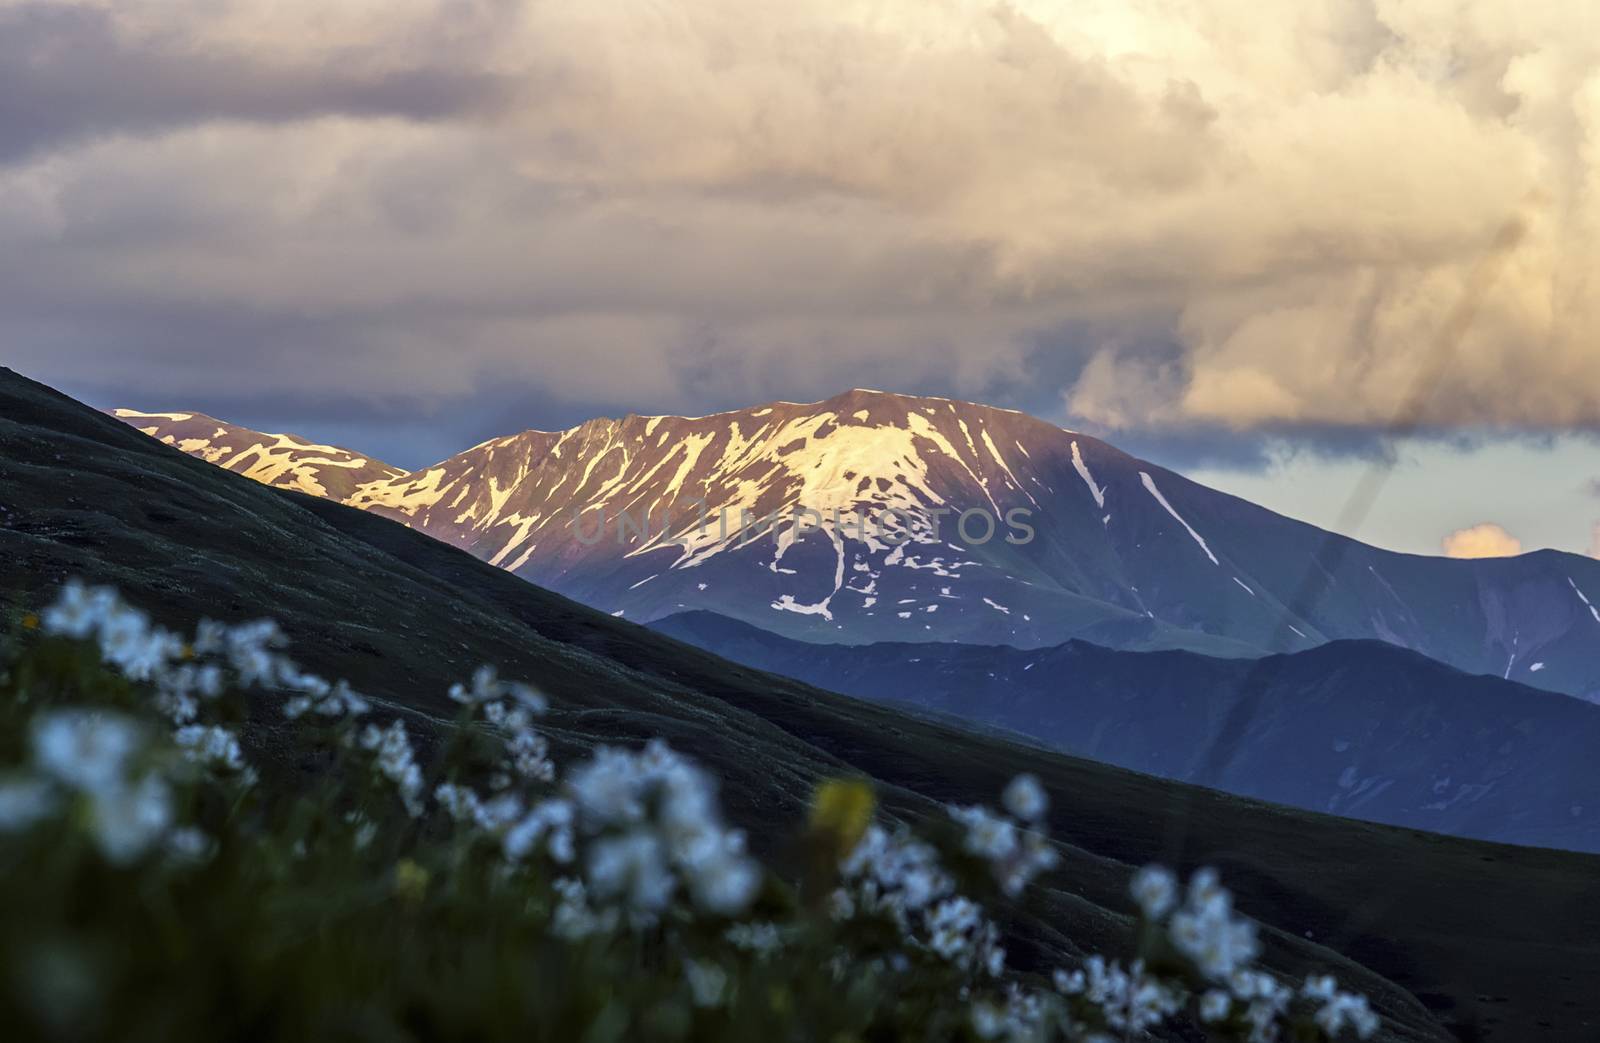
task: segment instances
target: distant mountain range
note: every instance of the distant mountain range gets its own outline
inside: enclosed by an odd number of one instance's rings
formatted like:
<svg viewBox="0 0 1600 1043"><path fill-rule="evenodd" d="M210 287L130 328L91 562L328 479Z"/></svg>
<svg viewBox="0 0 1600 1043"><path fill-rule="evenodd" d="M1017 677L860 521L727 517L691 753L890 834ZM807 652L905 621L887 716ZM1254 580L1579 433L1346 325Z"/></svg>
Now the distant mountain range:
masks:
<svg viewBox="0 0 1600 1043"><path fill-rule="evenodd" d="M1492 677L1466 675L1416 653L1376 641L1343 641L1251 662L1182 652L1118 652L1079 641L1042 649L928 643L814 644L785 638L711 612L687 612L657 620L651 628L728 659L846 694L931 711L1026 736L1063 751L1138 771L1322 812L1474 838L1600 852L1600 706Z"/></svg>
<svg viewBox="0 0 1600 1043"><path fill-rule="evenodd" d="M248 432L196 414L116 412L122 419L164 441L267 482L307 490L396 519L600 610L645 622L688 609L712 611L789 637L813 641L926 641L1044 647L1081 639L1119 650L1183 649L1230 657L1303 650L1331 641L1376 639L1407 648L1461 669L1593 699L1600 698L1600 561L1548 550L1509 559L1464 561L1389 553L1318 529L1198 484L1098 441L1019 413L961 402L857 390L814 404L778 403L703 417L630 416L492 439L431 467L404 474L355 452ZM779 519L770 529L740 528L741 514ZM964 534L956 522L961 511L974 511Z"/></svg>

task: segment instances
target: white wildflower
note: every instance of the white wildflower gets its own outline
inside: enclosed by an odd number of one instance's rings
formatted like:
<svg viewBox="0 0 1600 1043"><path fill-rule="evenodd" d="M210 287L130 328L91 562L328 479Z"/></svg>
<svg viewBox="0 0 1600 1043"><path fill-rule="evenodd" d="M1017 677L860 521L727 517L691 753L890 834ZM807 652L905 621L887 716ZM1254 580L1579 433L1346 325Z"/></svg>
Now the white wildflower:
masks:
<svg viewBox="0 0 1600 1043"><path fill-rule="evenodd" d="M784 938L781 930L776 924L769 922L748 922L731 925L724 933L724 938L736 948L765 957L776 953L784 947Z"/></svg>
<svg viewBox="0 0 1600 1043"><path fill-rule="evenodd" d="M736 915L747 909L758 893L762 882L762 871L755 861L742 855L742 843L739 851L729 851L719 857L703 861L691 868L686 868L691 894L697 907L706 912L728 916Z"/></svg>
<svg viewBox="0 0 1600 1043"><path fill-rule="evenodd" d="M543 711L542 699L537 707L496 700L481 704L485 719L505 733L508 758L507 769L521 777L538 781L553 781L555 774L554 764L548 757L548 742L534 729L533 716Z"/></svg>
<svg viewBox="0 0 1600 1043"><path fill-rule="evenodd" d="M962 807L952 805L947 809L952 818L965 826L967 830L964 842L965 851L993 862L1011 858L1018 849L1018 827L1010 819L999 816L981 806Z"/></svg>
<svg viewBox="0 0 1600 1043"><path fill-rule="evenodd" d="M91 793L91 834L106 858L112 862L125 864L138 858L166 834L173 821L171 791L163 780L152 774L130 784L101 789Z"/></svg>
<svg viewBox="0 0 1600 1043"><path fill-rule="evenodd" d="M359 741L362 748L376 752L375 765L384 776L394 783L407 812L414 817L422 815L424 808L421 798L423 781L420 769L416 763L410 742L403 722L397 719L382 729L368 724L360 734Z"/></svg>
<svg viewBox="0 0 1600 1043"><path fill-rule="evenodd" d="M218 726L187 725L174 732L174 739L190 759L203 764L214 765L236 771L244 768L245 762L236 736L228 729Z"/></svg>
<svg viewBox="0 0 1600 1043"><path fill-rule="evenodd" d="M1176 876L1169 870L1157 865L1148 865L1135 872L1129 890L1147 919L1158 921L1171 911L1177 902L1178 884Z"/></svg>
<svg viewBox="0 0 1600 1043"><path fill-rule="evenodd" d="M590 846L587 864L587 881L590 891L601 900L622 898L634 911L647 917L666 908L676 888L676 882L667 864L665 851L658 837L652 831L637 829L621 835L605 837Z"/></svg>
<svg viewBox="0 0 1600 1043"><path fill-rule="evenodd" d="M285 701L285 715L293 720L307 713L330 718L345 716L353 718L365 715L371 706L342 679L331 684L313 675L294 672L282 679L283 686L302 693Z"/></svg>
<svg viewBox="0 0 1600 1043"><path fill-rule="evenodd" d="M502 794L486 799L480 799L474 818L475 824L484 831L496 833L508 827L518 820L523 814L523 801L515 794Z"/></svg>
<svg viewBox="0 0 1600 1043"><path fill-rule="evenodd" d="M158 691L156 703L158 710L175 725L182 726L194 722L199 714L199 703L187 692L164 690Z"/></svg>
<svg viewBox="0 0 1600 1043"><path fill-rule="evenodd" d="M1226 980L1237 971L1246 967L1260 954L1255 926L1252 922L1233 916L1231 896L1221 887L1214 869L1201 869L1191 877L1186 904L1173 915L1169 928L1170 938L1177 949L1192 960L1205 976L1216 981Z"/></svg>
<svg viewBox="0 0 1600 1043"><path fill-rule="evenodd" d="M917 912L953 890L953 881L939 866L937 852L929 845L919 840L903 829L892 835L874 823L869 827L855 849L840 866L844 878L862 885L857 895L864 908L900 917L909 912Z"/></svg>
<svg viewBox="0 0 1600 1043"><path fill-rule="evenodd" d="M354 850L359 851L365 850L377 837L379 830L377 823L360 811L353 810L346 813L344 817L345 822L353 827L352 838L352 846Z"/></svg>
<svg viewBox="0 0 1600 1043"><path fill-rule="evenodd" d="M77 639L84 639L94 633L117 603L117 596L112 589L105 587L90 588L77 579L71 579L64 585L55 603L42 613L41 623L46 633Z"/></svg>
<svg viewBox="0 0 1600 1043"><path fill-rule="evenodd" d="M1115 1029L1136 1032L1142 1032L1160 1023L1181 1007L1181 995L1167 984L1145 974L1142 961L1136 961L1125 970L1120 963L1109 963L1099 956L1091 956L1085 963L1086 981L1084 995L1101 1008L1108 1025Z"/></svg>
<svg viewBox="0 0 1600 1043"><path fill-rule="evenodd" d="M1309 976L1300 991L1302 996L1311 999L1326 1001L1331 1000L1338 991L1336 979L1329 975Z"/></svg>
<svg viewBox="0 0 1600 1043"><path fill-rule="evenodd" d="M493 666L483 665L475 671L470 688L458 683L451 686L448 694L452 700L467 705L484 704L507 697L533 713L540 714L546 712L547 702L544 697L525 684L500 681Z"/></svg>
<svg viewBox="0 0 1600 1043"><path fill-rule="evenodd" d="M548 754L548 744L544 737L530 727L514 731L507 741L507 749L512 767L518 775L528 779L545 782L554 781L555 767Z"/></svg>
<svg viewBox="0 0 1600 1043"><path fill-rule="evenodd" d="M146 682L163 671L170 662L183 655L183 642L174 634L159 628L153 628L142 614L127 610L113 615L101 629L102 654L106 660L118 666L129 679Z"/></svg>
<svg viewBox="0 0 1600 1043"><path fill-rule="evenodd" d="M435 788L434 798L452 819L459 822L475 820L480 810L480 803L476 795L469 787L448 783L441 783Z"/></svg>
<svg viewBox="0 0 1600 1043"><path fill-rule="evenodd" d="M275 621L260 620L226 629L209 632L206 637L215 637L222 646L219 650L224 654L244 685L270 685L280 680L280 659L273 650L287 642ZM196 646L210 650L212 646L209 640Z"/></svg>
<svg viewBox="0 0 1600 1043"><path fill-rule="evenodd" d="M1014 982L1008 989L1004 1007L988 999L977 1001L970 1010L971 1022L975 1033L981 1038L1004 1039L1018 1043L1046 1038L1044 1031L1044 1007L1038 995L1023 992Z"/></svg>
<svg viewBox="0 0 1600 1043"><path fill-rule="evenodd" d="M684 971L685 979L689 986L692 1000L696 1006L704 1008L714 1008L722 1004L727 984L728 974L719 966L708 961L690 959L684 962Z"/></svg>
<svg viewBox="0 0 1600 1043"><path fill-rule="evenodd" d="M1003 891L1012 898L1018 896L1033 879L1058 865L1059 857L1055 849L1043 834L1031 829L1022 832L1020 847L1014 856L993 866L998 881Z"/></svg>
<svg viewBox="0 0 1600 1043"><path fill-rule="evenodd" d="M1329 1037L1336 1037L1348 1026L1362 1039L1367 1039L1376 1033L1379 1027L1379 1019L1371 1010L1366 996L1336 991L1313 1016L1316 1023Z"/></svg>
<svg viewBox="0 0 1600 1043"><path fill-rule="evenodd" d="M1204 993L1199 1002L1199 1015L1202 1022L1211 1023L1222 1021L1228 1018L1232 1007L1232 999L1226 991L1218 989L1210 989Z"/></svg>
<svg viewBox="0 0 1600 1043"><path fill-rule="evenodd" d="M975 1034L982 1040L998 1039L1007 1034L1008 1028L1006 1013L1001 1007L986 1000L972 1004L970 1013L971 1023Z"/></svg>
<svg viewBox="0 0 1600 1043"><path fill-rule="evenodd" d="M1251 1028L1249 1039L1253 1043L1276 1043L1280 1036L1280 1024L1287 1011L1291 993L1284 991L1264 995L1250 1002L1244 1010L1243 1019Z"/></svg>
<svg viewBox="0 0 1600 1043"><path fill-rule="evenodd" d="M608 855L598 863L599 869L610 870L626 851L641 857L646 850L658 850L666 879L657 879L649 861L625 861L642 891L629 887L634 907L650 894L675 891L679 874L699 909L721 915L737 915L755 898L762 878L759 865L745 853L743 835L722 825L712 778L657 740L638 753L607 747L598 748L590 760L569 773L566 782L582 830L590 835L624 830L623 842L612 836L598 843L608 845ZM621 892L591 875L591 888L596 896L610 899ZM591 853L590 874L598 868Z"/></svg>
<svg viewBox="0 0 1600 1043"><path fill-rule="evenodd" d="M586 821L599 825L633 823L643 818L645 810L641 795L641 774L634 757L625 750L609 747L595 749L592 759L567 774L565 786Z"/></svg>
<svg viewBox="0 0 1600 1043"><path fill-rule="evenodd" d="M197 625L191 645L196 656L221 655L226 649L227 645L228 629L225 624L209 619L201 619Z"/></svg>
<svg viewBox="0 0 1600 1043"><path fill-rule="evenodd" d="M181 827L171 831L166 838L166 851L172 862L181 866L191 866L200 864L208 860L214 852L215 846L212 840L201 830L191 827Z"/></svg>
<svg viewBox="0 0 1600 1043"><path fill-rule="evenodd" d="M1049 808L1048 798L1038 779L1034 775L1025 773L1017 776L1009 783L1003 793L1002 802L1007 811L1024 822L1037 822L1043 819Z"/></svg>
<svg viewBox="0 0 1600 1043"><path fill-rule="evenodd" d="M571 878L562 878L553 881L552 888L560 898L552 913L551 930L557 937L574 940L614 930L619 916L615 908L596 910L590 904L582 881Z"/></svg>
<svg viewBox="0 0 1600 1043"><path fill-rule="evenodd" d="M502 842L507 857L515 861L523 860L544 841L546 850L556 862L566 864L576 857L572 829L575 814L572 804L566 800L552 799L537 804L507 830Z"/></svg>
<svg viewBox="0 0 1600 1043"><path fill-rule="evenodd" d="M64 585L55 603L44 611L41 622L47 633L78 639L97 637L103 660L118 667L131 680L147 681L164 672L170 661L180 658L184 652L183 643L177 636L153 625L145 614L123 603L115 591L106 587L89 588L76 579Z"/></svg>
<svg viewBox="0 0 1600 1043"><path fill-rule="evenodd" d="M1247 968L1236 971L1229 977L1228 984L1235 997L1244 1000L1266 1000L1277 1002L1281 1000L1286 1003L1292 996L1292 992L1271 975L1259 970Z"/></svg>
<svg viewBox="0 0 1600 1043"><path fill-rule="evenodd" d="M32 749L35 763L43 771L71 787L91 792L118 788L126 776L130 763L144 746L144 730L131 719L109 711L57 710L38 716L32 724Z"/></svg>
<svg viewBox="0 0 1600 1043"><path fill-rule="evenodd" d="M498 688L494 667L487 665L479 667L474 674L472 686L469 688L459 683L452 684L448 693L450 698L458 703L469 704L489 701L498 697Z"/></svg>
<svg viewBox="0 0 1600 1043"><path fill-rule="evenodd" d="M988 976L998 978L1004 971L1006 952L998 943L998 929L992 923L986 926L984 934L976 951L977 957L977 964Z"/></svg>
<svg viewBox="0 0 1600 1043"><path fill-rule="evenodd" d="M943 958L954 961L966 954L974 944L974 936L984 924L984 919L978 906L967 898L958 895L942 901L931 910L926 921L930 948Z"/></svg>
<svg viewBox="0 0 1600 1043"><path fill-rule="evenodd" d="M1058 864L1058 855L1045 836L1035 829L1019 827L1012 819L997 814L982 806L961 807L952 805L947 809L952 818L967 827L963 845L965 850L988 861L996 881L1005 893L1015 898L1034 877Z"/></svg>

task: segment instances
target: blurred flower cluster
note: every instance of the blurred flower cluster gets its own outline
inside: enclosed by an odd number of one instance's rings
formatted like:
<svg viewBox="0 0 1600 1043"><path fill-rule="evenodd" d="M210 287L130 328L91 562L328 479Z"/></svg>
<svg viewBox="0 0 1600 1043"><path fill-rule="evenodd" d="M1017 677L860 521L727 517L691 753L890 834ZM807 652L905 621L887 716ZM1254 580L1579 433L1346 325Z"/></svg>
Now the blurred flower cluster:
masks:
<svg viewBox="0 0 1600 1043"><path fill-rule="evenodd" d="M444 729L299 669L275 623L199 624L187 639L158 626L108 589L69 583L0 664L0 713L21 739L0 749L0 939L53 971L0 992L0 1016L51 1034L80 1035L94 1019L148 1017L147 989L165 985L163 1024L272 1017L234 1027L297 1039L332 1031L324 988L337 981L397 1036L738 1039L773 1030L787 1037L1129 1041L1178 1021L1217 1040L1368 1039L1380 1026L1366 1000L1319 976L1295 986L1259 968L1256 930L1209 869L1184 881L1155 865L1131 879L1138 955L1130 961L1093 956L1052 973L1008 968L1004 906L1026 901L1031 884L1060 868L1062 849L1048 837L1049 798L1037 778L1019 775L1000 794L1000 807L954 805L919 829L881 817L867 783L832 779L818 786L793 870L767 868L722 814L715 777L659 739L634 749L599 744L562 772L540 727L549 700L486 666L447 692L458 718ZM217 946L212 967L158 980L151 969ZM98 922L129 944L122 964L80 939ZM289 736L274 759L255 737ZM211 996L259 995L260 1009ZM522 968L527 979L506 984L507 968Z"/></svg>

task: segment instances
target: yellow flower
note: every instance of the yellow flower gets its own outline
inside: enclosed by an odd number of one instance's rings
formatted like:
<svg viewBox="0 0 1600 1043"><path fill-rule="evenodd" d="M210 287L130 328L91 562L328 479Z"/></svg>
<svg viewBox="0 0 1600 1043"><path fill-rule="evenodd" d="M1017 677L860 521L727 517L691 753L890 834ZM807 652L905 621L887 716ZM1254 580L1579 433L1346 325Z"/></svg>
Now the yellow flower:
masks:
<svg viewBox="0 0 1600 1043"><path fill-rule="evenodd" d="M859 780L830 779L819 784L814 794L809 815L809 825L813 833L828 837L840 853L853 851L872 820L875 809L875 798L871 785Z"/></svg>
<svg viewBox="0 0 1600 1043"><path fill-rule="evenodd" d="M402 900L413 904L421 901L425 895L431 879L431 873L425 868L410 858L403 858L396 863L394 873L394 892Z"/></svg>
<svg viewBox="0 0 1600 1043"><path fill-rule="evenodd" d="M21 623L24 629L31 630L36 630L40 624L40 618L36 613L28 612L22 616Z"/></svg>

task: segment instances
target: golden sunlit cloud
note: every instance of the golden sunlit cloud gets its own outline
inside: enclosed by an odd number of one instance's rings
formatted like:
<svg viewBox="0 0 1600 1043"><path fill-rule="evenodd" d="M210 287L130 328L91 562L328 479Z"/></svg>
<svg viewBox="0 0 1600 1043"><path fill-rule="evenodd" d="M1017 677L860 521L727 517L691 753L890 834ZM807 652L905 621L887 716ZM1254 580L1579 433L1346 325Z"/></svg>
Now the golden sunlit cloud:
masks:
<svg viewBox="0 0 1600 1043"><path fill-rule="evenodd" d="M1522 553L1522 542L1496 523L1484 523L1453 532L1443 539L1442 546L1445 555L1452 558L1466 559L1512 557Z"/></svg>

